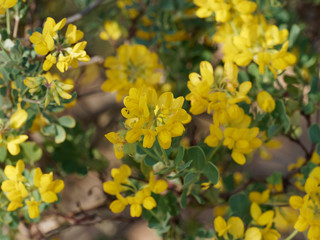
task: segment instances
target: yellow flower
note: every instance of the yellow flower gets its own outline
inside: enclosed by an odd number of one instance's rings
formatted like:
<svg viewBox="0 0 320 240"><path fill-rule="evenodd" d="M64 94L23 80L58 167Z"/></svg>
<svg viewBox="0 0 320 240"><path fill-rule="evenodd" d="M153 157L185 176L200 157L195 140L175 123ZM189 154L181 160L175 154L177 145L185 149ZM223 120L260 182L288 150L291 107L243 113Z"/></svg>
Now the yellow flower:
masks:
<svg viewBox="0 0 320 240"><path fill-rule="evenodd" d="M295 209L299 209L303 206L304 202L303 198L299 196L291 196L289 200L289 202L292 208L293 207Z"/></svg>
<svg viewBox="0 0 320 240"><path fill-rule="evenodd" d="M30 129L30 131L31 133L36 132L40 130L45 126L49 124L49 121L45 118L43 114L39 113L38 113L33 121L33 123Z"/></svg>
<svg viewBox="0 0 320 240"><path fill-rule="evenodd" d="M242 238L244 233L244 225L242 221L239 217L231 217L230 219L229 217L228 224L229 227L228 232L235 238Z"/></svg>
<svg viewBox="0 0 320 240"><path fill-rule="evenodd" d="M237 80L238 76L238 69L237 65L236 65L230 61L228 61L224 63L224 80L226 84L226 88L232 93L235 91L239 84Z"/></svg>
<svg viewBox="0 0 320 240"><path fill-rule="evenodd" d="M252 87L252 83L250 81L246 81L242 83L241 83L239 87L239 90L235 92L235 93L228 101L229 104L233 104L238 103L244 101L248 104L252 103L251 102L251 101L247 95L247 94L251 88Z"/></svg>
<svg viewBox="0 0 320 240"><path fill-rule="evenodd" d="M148 187L150 190L151 191L155 193L155 194L159 194L163 192L167 189L168 185L166 181L161 179L156 181L155 182L155 178L153 172L150 172L149 178L149 182Z"/></svg>
<svg viewBox="0 0 320 240"><path fill-rule="evenodd" d="M5 14L6 10L16 5L17 1L18 0L1 0L0 3L0 13L1 15Z"/></svg>
<svg viewBox="0 0 320 240"><path fill-rule="evenodd" d="M103 40L107 40L111 39L113 40L117 40L121 37L122 33L121 29L117 22L115 21L106 21L104 24L104 31L100 32L100 38Z"/></svg>
<svg viewBox="0 0 320 240"><path fill-rule="evenodd" d="M43 64L43 70L45 71L49 71L54 64L56 64L56 57L51 55L52 54L48 54L46 57L46 58Z"/></svg>
<svg viewBox="0 0 320 240"><path fill-rule="evenodd" d="M125 142L125 139L119 135L121 134L119 133L111 132L105 135L105 136L110 142L114 144L114 148L116 157L119 159L121 159L124 155L123 150L123 146Z"/></svg>
<svg viewBox="0 0 320 240"><path fill-rule="evenodd" d="M242 238L244 233L244 225L242 221L239 217L230 217L227 223L221 216L219 216L215 218L214 223L215 229L218 234L219 237L224 236L225 239L227 235L227 232L232 235L233 238L235 239Z"/></svg>
<svg viewBox="0 0 320 240"><path fill-rule="evenodd" d="M272 60L271 58L272 66L275 68L282 71L286 69L285 68L296 63L296 58L294 54L287 52L289 41L286 41L283 45L280 51L272 55Z"/></svg>
<svg viewBox="0 0 320 240"><path fill-rule="evenodd" d="M226 235L228 228L226 221L220 216L219 216L217 217L216 217L214 221L214 225L215 229L218 234L219 237Z"/></svg>
<svg viewBox="0 0 320 240"><path fill-rule="evenodd" d="M60 105L60 101L59 96L64 99L69 99L73 97L68 93L72 88L73 90L73 85L71 84L66 84L61 82L61 78L56 74L52 74L48 72L44 74L43 73L43 78L44 76L45 80L43 80L43 84L47 87L47 91L50 93L46 95L45 108L49 103L51 98L53 98L55 102L59 105Z"/></svg>
<svg viewBox="0 0 320 240"><path fill-rule="evenodd" d="M314 151L310 160L312 163L319 165L320 163L320 157L317 153L315 150L315 153Z"/></svg>
<svg viewBox="0 0 320 240"><path fill-rule="evenodd" d="M290 207L282 207L280 208L276 208L275 211L275 216L274 220L275 224L275 228L279 230L281 232L290 232L293 228L294 224L298 218L298 214L296 210L295 210Z"/></svg>
<svg viewBox="0 0 320 240"><path fill-rule="evenodd" d="M292 171L292 170L301 168L305 163L306 161L306 159L302 157L299 157L296 162L297 163L289 164L288 167L288 171Z"/></svg>
<svg viewBox="0 0 320 240"><path fill-rule="evenodd" d="M250 227L252 228L248 228L245 233L245 240L260 240L262 239L262 235L259 228L255 227Z"/></svg>
<svg viewBox="0 0 320 240"><path fill-rule="evenodd" d="M33 219L39 217L40 212L39 210L39 206L41 202L42 201L37 201L31 200L33 201L27 200L26 199L26 203L28 207L28 213L30 218Z"/></svg>
<svg viewBox="0 0 320 240"><path fill-rule="evenodd" d="M76 26L72 24L69 24L67 28L66 35L65 33L66 41L67 43L72 44L76 43L77 42L81 39L83 38L84 34L82 31L79 30L78 31Z"/></svg>
<svg viewBox="0 0 320 240"><path fill-rule="evenodd" d="M111 203L109 207L110 209L113 213L119 213L123 211L128 204L128 200L120 195L120 194L115 195L117 196L117 200L115 200Z"/></svg>
<svg viewBox="0 0 320 240"><path fill-rule="evenodd" d="M125 191L127 188L123 185L121 184L128 184L128 178L131 174L131 169L128 165L124 164L118 169L114 168L111 170L111 174L113 178L113 181L104 182L103 187L104 191L109 194L112 195L116 195L123 191Z"/></svg>
<svg viewBox="0 0 320 240"><path fill-rule="evenodd" d="M19 135L17 136L9 135L7 139L7 141L6 146L8 150L11 155L18 155L20 151L20 146L18 145L24 142L28 139L28 136L26 135Z"/></svg>
<svg viewBox="0 0 320 240"><path fill-rule="evenodd" d="M117 50L117 57L108 57L105 61L104 65L107 69L106 71L107 79L101 87L103 91L110 92L117 92L117 101L120 101L123 97L129 95L129 88L138 88L148 86L152 87L156 87L158 84L162 75L161 71L163 67L159 62L157 54L149 51L145 46L141 45L133 45L131 46L126 44L121 46Z"/></svg>
<svg viewBox="0 0 320 240"><path fill-rule="evenodd" d="M142 213L142 208L141 203L142 205L145 196L143 191L138 191L134 197L127 197L128 202L131 206L130 207L130 213L131 217L140 217Z"/></svg>
<svg viewBox="0 0 320 240"><path fill-rule="evenodd" d="M187 100L191 101L191 105L190 112L195 115L201 114L201 113L205 112L209 103L208 98L210 91L211 86L214 84L213 68L211 64L210 63L206 61L202 61L200 64L200 71L201 75L194 73L189 74L189 80L187 84L188 87L191 92L186 96L186 100Z"/></svg>
<svg viewBox="0 0 320 240"><path fill-rule="evenodd" d="M55 20L49 17L48 17L45 23L42 32L43 33L35 32L29 38L31 42L35 44L35 51L40 55L45 55L54 48L54 39L56 36L57 31L63 28L66 22L66 18L62 19L61 21L56 24Z"/></svg>
<svg viewBox="0 0 320 240"><path fill-rule="evenodd" d="M190 122L191 118L190 116L182 107L184 101L183 97L174 98L171 92L162 93L158 98L156 91L151 88L146 89L144 88L139 89L133 88L129 90L129 96L125 97L124 102L125 108L122 109L122 115L126 118L125 125L128 130L126 137L127 143L132 143L140 140L142 135L144 136L143 147L148 148L152 147L155 140L156 135L160 145L164 149L168 149L171 145L171 141L173 137L181 136L184 132L184 128L183 124Z"/></svg>
<svg viewBox="0 0 320 240"><path fill-rule="evenodd" d="M16 182L18 181L22 181L22 182L26 181L26 179L22 174L24 170L25 166L23 161L19 159L15 167L11 165L7 165L4 170L4 172L6 176L8 179Z"/></svg>
<svg viewBox="0 0 320 240"><path fill-rule="evenodd" d="M262 212L261 208L259 206L256 202L253 202L251 205L250 212L253 219L258 225L263 226L267 225L272 222L274 216L274 212L273 210L269 210L263 213Z"/></svg>
<svg viewBox="0 0 320 240"><path fill-rule="evenodd" d="M9 200L10 202L7 208L8 211L13 211L23 206L23 201L29 194L27 190L22 182L26 182L26 179L22 174L24 170L24 165L23 161L19 160L16 165L16 167L9 165L6 166L4 172L8 180L3 181L1 185L1 189Z"/></svg>
<svg viewBox="0 0 320 240"><path fill-rule="evenodd" d="M20 103L17 108L17 111L11 115L9 122L9 125L11 128L18 129L22 127L27 119L28 115L26 111L23 108L22 110Z"/></svg>
<svg viewBox="0 0 320 240"><path fill-rule="evenodd" d="M271 95L266 91L262 91L258 93L257 100L259 106L263 111L268 113L272 112L275 108L275 102Z"/></svg>
<svg viewBox="0 0 320 240"><path fill-rule="evenodd" d="M255 127L255 128L248 129L250 128L226 128L224 131L224 136L225 138L223 142L223 145L229 147L227 148L232 149L232 153L231 155L233 160L237 163L241 165L243 165L246 161L246 159L244 155L245 154L251 153L254 149L260 147L262 143L261 140L256 137L257 136L259 132L259 128Z"/></svg>
<svg viewBox="0 0 320 240"><path fill-rule="evenodd" d="M30 87L29 91L30 93L34 93L39 91L41 90L42 80L40 78L32 77L28 77L24 79L24 83L29 89Z"/></svg>
<svg viewBox="0 0 320 240"><path fill-rule="evenodd" d="M87 42L83 41L76 44L72 47L70 47L63 49L65 50L64 52L60 52L57 64L57 68L58 68L60 72L64 72L68 70L69 66L73 66L71 67L76 68L78 67L78 63L79 61L86 62L90 61L90 57L89 57L84 49L85 49Z"/></svg>
<svg viewBox="0 0 320 240"><path fill-rule="evenodd" d="M210 182L203 182L205 183L201 183L201 189L204 191L208 189L210 189L208 188L212 185L211 184Z"/></svg>
<svg viewBox="0 0 320 240"><path fill-rule="evenodd" d="M34 184L38 189L41 196L42 201L47 202L45 203L50 203L54 202L58 200L57 195L57 193L61 192L63 190L64 186L64 182L61 180L57 180L53 181L53 173L51 172L48 174L43 174L40 168L36 168L34 174Z"/></svg>
<svg viewBox="0 0 320 240"><path fill-rule="evenodd" d="M150 172L150 176L149 183L145 185L132 196L129 196L125 198L119 193L130 189L123 185L129 186L133 184L127 179L131 174L131 168L127 165L123 165L118 169L112 169L111 174L114 179L113 181L109 181L104 183L103 187L105 192L112 195L116 195L117 199L112 202L109 207L113 213L119 213L123 211L128 204L130 204L130 213L131 217L140 217L142 213L142 205L145 209L150 210L157 206L155 199L151 195L151 193L159 194L163 192L167 189L167 182L163 180L158 180L156 181L152 172Z"/></svg>
<svg viewBox="0 0 320 240"><path fill-rule="evenodd" d="M270 190L268 189L266 190L261 193L256 191L250 192L249 197L249 198L251 202L254 202L258 204L262 204L266 203L269 199Z"/></svg>

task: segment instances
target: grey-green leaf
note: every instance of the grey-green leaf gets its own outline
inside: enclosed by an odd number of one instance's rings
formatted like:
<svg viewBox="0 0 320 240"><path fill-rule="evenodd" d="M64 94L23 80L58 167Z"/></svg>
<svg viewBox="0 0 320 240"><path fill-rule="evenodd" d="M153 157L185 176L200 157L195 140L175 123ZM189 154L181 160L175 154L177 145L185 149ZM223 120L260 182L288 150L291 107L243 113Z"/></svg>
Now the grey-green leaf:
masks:
<svg viewBox="0 0 320 240"><path fill-rule="evenodd" d="M208 180L214 184L217 184L219 180L219 172L217 168L213 163L209 162L205 165L205 168L203 169L203 173L208 179Z"/></svg>
<svg viewBox="0 0 320 240"><path fill-rule="evenodd" d="M60 117L58 120L59 123L63 126L69 128L74 128L76 124L76 123L75 119L70 116L62 116L64 117Z"/></svg>
<svg viewBox="0 0 320 240"><path fill-rule="evenodd" d="M58 144L64 142L64 141L66 137L66 133L64 129L64 128L58 125L56 125L56 131L57 135L55 137L55 142Z"/></svg>

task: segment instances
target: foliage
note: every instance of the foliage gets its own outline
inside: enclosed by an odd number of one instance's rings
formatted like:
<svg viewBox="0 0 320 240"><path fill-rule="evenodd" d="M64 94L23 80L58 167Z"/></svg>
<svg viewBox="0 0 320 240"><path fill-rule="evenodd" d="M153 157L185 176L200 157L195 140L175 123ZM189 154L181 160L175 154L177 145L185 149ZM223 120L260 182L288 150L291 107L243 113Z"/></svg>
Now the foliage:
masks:
<svg viewBox="0 0 320 240"><path fill-rule="evenodd" d="M65 1L67 7L56 16L41 16L42 9L45 14L57 5L34 0L0 0L1 25L0 34L0 157L1 168L0 225L9 231L8 237L12 238L17 234L19 222L32 225L42 221L44 214L60 215L67 223L80 224L92 216L85 213L83 219L59 209L60 191L68 192L69 185L65 184L71 174L87 175L89 171L95 171L103 182L98 188L103 191L111 213L126 217L142 218L165 239L226 239L263 240L292 239L299 232L305 233L305 239L320 240L319 205L320 181L319 177L320 149L319 102L319 61L314 42L304 34L307 29L295 13L293 4L273 0L180 0L164 1L142 0L81 0ZM110 93L116 93L115 101L102 111L111 118L110 122L103 130L98 123L99 119L93 114L91 122L80 118L72 108L81 105L82 94L78 87L93 85L92 78L102 78L98 92L113 98ZM247 167L254 161L272 160L271 149L280 149L285 138L304 151L304 156L287 165L287 172L275 171L267 176L263 169L257 170L262 176L258 178ZM109 162L96 147L102 132L113 145L116 167L107 169ZM198 214L214 207L213 225L198 220ZM32 14L44 24L29 23ZM304 131L311 142L304 141Z"/></svg>

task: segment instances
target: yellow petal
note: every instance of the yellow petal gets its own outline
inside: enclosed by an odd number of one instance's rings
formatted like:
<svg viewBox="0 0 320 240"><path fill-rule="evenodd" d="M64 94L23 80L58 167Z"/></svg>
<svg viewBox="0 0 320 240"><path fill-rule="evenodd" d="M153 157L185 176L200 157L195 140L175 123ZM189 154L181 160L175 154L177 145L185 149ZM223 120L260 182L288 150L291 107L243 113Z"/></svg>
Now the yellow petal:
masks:
<svg viewBox="0 0 320 240"><path fill-rule="evenodd" d="M248 229L247 230L245 234L245 240L260 240L262 239L262 235L259 229L255 227L252 227Z"/></svg>
<svg viewBox="0 0 320 240"><path fill-rule="evenodd" d="M302 198L299 196L291 196L289 200L290 206L294 208L295 209L300 209L302 206L304 202L303 198Z"/></svg>
<svg viewBox="0 0 320 240"><path fill-rule="evenodd" d="M239 217L230 217L227 223L229 227L228 232L235 238L242 238L242 237L244 233L244 225L242 221Z"/></svg>
<svg viewBox="0 0 320 240"><path fill-rule="evenodd" d="M143 201L143 207L146 209L150 210L154 208L154 206L155 208L157 204L153 197L149 196L150 197L146 197Z"/></svg>

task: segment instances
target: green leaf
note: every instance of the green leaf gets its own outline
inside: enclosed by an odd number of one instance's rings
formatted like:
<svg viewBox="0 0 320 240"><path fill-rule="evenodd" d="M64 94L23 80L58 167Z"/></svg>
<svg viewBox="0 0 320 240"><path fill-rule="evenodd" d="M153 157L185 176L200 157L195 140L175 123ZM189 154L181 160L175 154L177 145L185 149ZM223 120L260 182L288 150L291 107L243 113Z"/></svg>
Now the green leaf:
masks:
<svg viewBox="0 0 320 240"><path fill-rule="evenodd" d="M312 142L315 143L320 143L320 129L318 124L313 124L313 126L312 124L308 130L309 137Z"/></svg>
<svg viewBox="0 0 320 240"><path fill-rule="evenodd" d="M305 179L307 179L310 173L317 165L311 162L308 162L306 165L301 168L301 172L304 176Z"/></svg>
<svg viewBox="0 0 320 240"><path fill-rule="evenodd" d="M184 156L185 150L183 146L179 146L178 152L176 157L174 161L175 165L179 165L182 161Z"/></svg>
<svg viewBox="0 0 320 240"><path fill-rule="evenodd" d="M184 186L188 185L196 181L199 175L192 172L189 172L184 178Z"/></svg>
<svg viewBox="0 0 320 240"><path fill-rule="evenodd" d="M299 80L295 77L287 75L284 76L284 81L288 84L295 84L299 83Z"/></svg>
<svg viewBox="0 0 320 240"><path fill-rule="evenodd" d="M279 172L274 172L272 175L267 178L267 182L272 185L277 185L281 183L282 181L282 174Z"/></svg>
<svg viewBox="0 0 320 240"><path fill-rule="evenodd" d="M21 146L25 157L32 163L39 160L42 156L42 149L34 142L25 142L19 145Z"/></svg>
<svg viewBox="0 0 320 240"><path fill-rule="evenodd" d="M284 100L277 99L276 102L276 107L272 114L281 124L283 127L285 135L290 130L291 122L289 117L287 114L285 105L283 101Z"/></svg>
<svg viewBox="0 0 320 240"><path fill-rule="evenodd" d="M49 125L42 128L43 135L44 134L46 136L55 136L57 131L56 132L56 128L55 125Z"/></svg>
<svg viewBox="0 0 320 240"><path fill-rule="evenodd" d="M58 120L59 123L63 126L69 128L74 128L76 124L76 123L75 119L70 116L62 116L64 117L60 117Z"/></svg>
<svg viewBox="0 0 320 240"><path fill-rule="evenodd" d="M147 155L144 159L145 164L149 167L151 167L157 163L158 163L158 160L151 157L152 156Z"/></svg>
<svg viewBox="0 0 320 240"><path fill-rule="evenodd" d="M7 154L7 150L5 146L1 146L3 147L0 147L0 162L4 162L6 160Z"/></svg>
<svg viewBox="0 0 320 240"><path fill-rule="evenodd" d="M219 180L219 172L217 168L213 163L209 162L205 165L205 168L203 169L203 173L208 179L210 181L214 184L217 184Z"/></svg>
<svg viewBox="0 0 320 240"><path fill-rule="evenodd" d="M320 142L318 145L317 143L316 150L317 154L320 156Z"/></svg>
<svg viewBox="0 0 320 240"><path fill-rule="evenodd" d="M237 216L241 218L242 220L249 221L250 211L250 206L251 204L246 194L242 193L238 193L231 196L229 200L229 204L234 216Z"/></svg>
<svg viewBox="0 0 320 240"><path fill-rule="evenodd" d="M206 162L206 157L204 151L200 148L202 147L196 146L192 146L194 147L190 147L187 152L187 161L193 160L193 164L192 165L195 169L200 170L201 170L205 167L207 160Z"/></svg>
<svg viewBox="0 0 320 240"><path fill-rule="evenodd" d="M56 125L56 131L57 135L55 137L55 142L58 144L64 142L64 141L66 138L66 133L63 127L62 127L58 125Z"/></svg>
<svg viewBox="0 0 320 240"><path fill-rule="evenodd" d="M188 189L185 189L182 193L180 199L180 204L181 208L185 208L186 206L187 201L187 197Z"/></svg>
<svg viewBox="0 0 320 240"><path fill-rule="evenodd" d="M177 168L178 171L182 171L187 168L190 167L191 163L192 165L193 160L190 161L182 165Z"/></svg>
<svg viewBox="0 0 320 240"><path fill-rule="evenodd" d="M289 40L289 48L293 46L301 31L301 29L297 24L293 24L291 28L288 40Z"/></svg>
<svg viewBox="0 0 320 240"><path fill-rule="evenodd" d="M277 125L271 125L268 129L267 133L268 139L272 139L271 138L279 133L281 129L281 126Z"/></svg>
<svg viewBox="0 0 320 240"><path fill-rule="evenodd" d="M145 177L149 177L150 172L152 169L150 166L146 165L144 161L141 161L140 168L141 171Z"/></svg>

